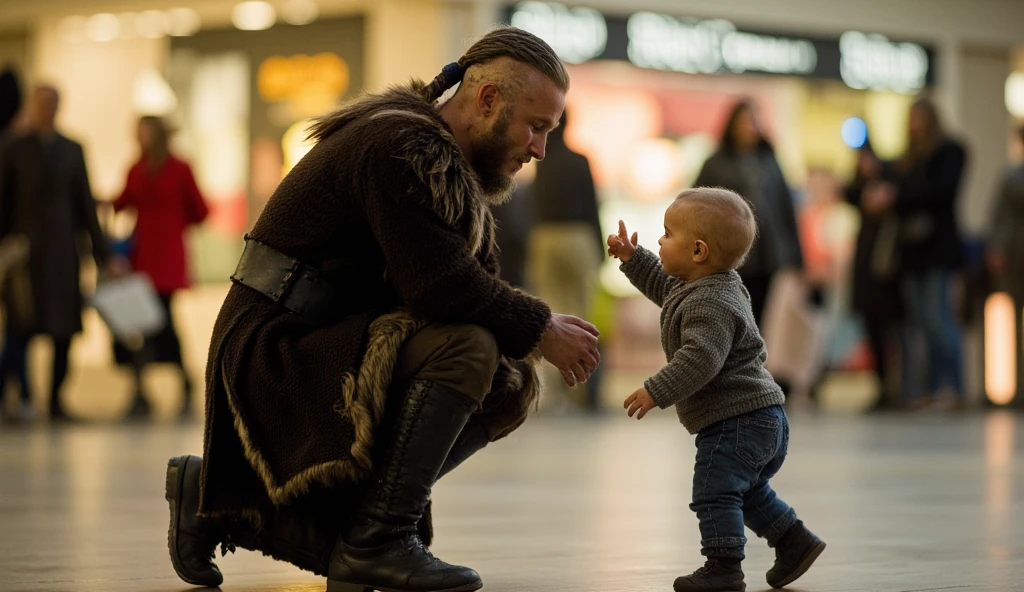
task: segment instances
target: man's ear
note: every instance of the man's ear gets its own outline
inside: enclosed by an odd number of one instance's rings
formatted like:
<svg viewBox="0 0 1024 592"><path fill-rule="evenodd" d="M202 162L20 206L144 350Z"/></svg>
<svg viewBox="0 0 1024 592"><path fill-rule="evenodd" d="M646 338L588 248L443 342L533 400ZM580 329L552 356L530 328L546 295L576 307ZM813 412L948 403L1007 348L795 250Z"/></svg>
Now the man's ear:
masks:
<svg viewBox="0 0 1024 592"><path fill-rule="evenodd" d="M497 85L492 82L485 82L478 87L476 95L476 106L480 114L485 118L497 113L500 108L501 96L501 92Z"/></svg>
<svg viewBox="0 0 1024 592"><path fill-rule="evenodd" d="M709 257L710 253L708 245L702 240L698 240L694 242L693 260L696 262L704 262Z"/></svg>

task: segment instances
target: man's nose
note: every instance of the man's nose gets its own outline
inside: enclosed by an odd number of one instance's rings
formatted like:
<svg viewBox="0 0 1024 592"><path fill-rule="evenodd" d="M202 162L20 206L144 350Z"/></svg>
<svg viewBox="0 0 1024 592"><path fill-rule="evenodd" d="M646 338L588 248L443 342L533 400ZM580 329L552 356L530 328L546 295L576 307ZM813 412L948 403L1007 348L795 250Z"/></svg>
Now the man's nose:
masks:
<svg viewBox="0 0 1024 592"><path fill-rule="evenodd" d="M546 148L546 134L541 135L535 135L534 138L529 147L529 155L539 161L544 159Z"/></svg>

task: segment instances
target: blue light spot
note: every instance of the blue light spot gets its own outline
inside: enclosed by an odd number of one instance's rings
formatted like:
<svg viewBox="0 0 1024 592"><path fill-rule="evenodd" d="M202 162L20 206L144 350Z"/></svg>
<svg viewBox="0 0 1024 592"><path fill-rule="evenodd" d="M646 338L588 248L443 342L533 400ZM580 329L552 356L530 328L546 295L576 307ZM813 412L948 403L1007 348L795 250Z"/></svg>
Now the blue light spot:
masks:
<svg viewBox="0 0 1024 592"><path fill-rule="evenodd" d="M866 122L858 117L851 117L844 121L841 128L841 136L844 143L851 148L858 149L865 145L867 139L868 131Z"/></svg>

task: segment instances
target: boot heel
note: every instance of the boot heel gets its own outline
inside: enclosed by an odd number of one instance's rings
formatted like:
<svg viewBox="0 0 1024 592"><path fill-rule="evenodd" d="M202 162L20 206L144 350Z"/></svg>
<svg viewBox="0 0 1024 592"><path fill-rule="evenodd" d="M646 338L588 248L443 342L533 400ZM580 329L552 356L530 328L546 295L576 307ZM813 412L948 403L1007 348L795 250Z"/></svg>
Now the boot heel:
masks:
<svg viewBox="0 0 1024 592"><path fill-rule="evenodd" d="M165 490L165 500L172 502L177 498L179 486L179 472L184 469L179 463L177 457L169 461L166 473Z"/></svg>
<svg viewBox="0 0 1024 592"><path fill-rule="evenodd" d="M327 592L374 592L374 588L368 587L361 584L354 584L328 579L327 584Z"/></svg>

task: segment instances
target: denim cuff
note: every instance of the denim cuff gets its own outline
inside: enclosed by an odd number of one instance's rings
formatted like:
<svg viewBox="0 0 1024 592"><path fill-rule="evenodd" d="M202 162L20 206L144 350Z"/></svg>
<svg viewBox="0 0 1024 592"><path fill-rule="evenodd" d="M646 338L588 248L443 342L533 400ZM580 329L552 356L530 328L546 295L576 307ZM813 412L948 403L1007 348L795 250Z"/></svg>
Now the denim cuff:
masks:
<svg viewBox="0 0 1024 592"><path fill-rule="evenodd" d="M709 557L726 557L742 559L745 558L744 550L747 539L744 537L717 537L708 539L702 539L701 543L702 547L701 555Z"/></svg>
<svg viewBox="0 0 1024 592"><path fill-rule="evenodd" d="M795 510L791 509L769 525L761 536L767 541L769 546L774 548L779 539L785 534L787 530L797 522L797 518Z"/></svg>

